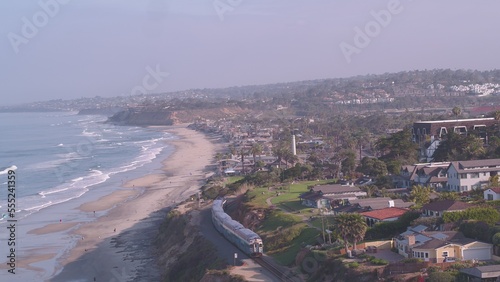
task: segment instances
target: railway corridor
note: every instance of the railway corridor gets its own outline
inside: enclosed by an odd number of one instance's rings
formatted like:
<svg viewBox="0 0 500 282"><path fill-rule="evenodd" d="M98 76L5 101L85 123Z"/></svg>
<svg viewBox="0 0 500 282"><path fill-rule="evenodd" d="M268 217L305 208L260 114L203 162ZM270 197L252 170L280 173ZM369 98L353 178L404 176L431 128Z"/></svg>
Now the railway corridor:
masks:
<svg viewBox="0 0 500 282"><path fill-rule="evenodd" d="M284 281L275 277L276 276L266 269L256 263L250 258L225 238L217 231L213 225L211 217L211 205L208 206L200 211L200 229L204 237L211 242L212 242L217 249L219 257L227 262L228 265L237 265L229 271L232 272L230 273L244 276L247 281L268 281L273 282ZM233 258L235 253L237 254L237 259Z"/></svg>

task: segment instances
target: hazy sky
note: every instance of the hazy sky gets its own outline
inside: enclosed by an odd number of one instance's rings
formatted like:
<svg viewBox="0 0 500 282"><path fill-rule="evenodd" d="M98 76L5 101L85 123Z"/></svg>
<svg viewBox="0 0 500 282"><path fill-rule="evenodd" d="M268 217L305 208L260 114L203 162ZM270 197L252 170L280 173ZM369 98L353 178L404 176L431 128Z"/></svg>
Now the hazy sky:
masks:
<svg viewBox="0 0 500 282"><path fill-rule="evenodd" d="M353 75L439 68L488 70L500 67L500 16L500 1L472 0L417 0L364 0L81 0L1 0L0 5L0 105L52 99L102 96L106 97L135 94L142 92L153 93L196 88L210 88L353 76Z"/></svg>

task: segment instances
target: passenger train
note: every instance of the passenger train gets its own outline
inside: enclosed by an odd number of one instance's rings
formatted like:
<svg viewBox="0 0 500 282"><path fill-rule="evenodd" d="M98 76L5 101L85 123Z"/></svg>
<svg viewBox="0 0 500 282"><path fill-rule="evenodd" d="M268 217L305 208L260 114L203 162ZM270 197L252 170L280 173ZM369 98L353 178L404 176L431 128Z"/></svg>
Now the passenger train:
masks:
<svg viewBox="0 0 500 282"><path fill-rule="evenodd" d="M224 212L223 207L225 200L224 198L218 198L214 200L212 207L212 220L215 227L221 234L246 254L253 257L260 257L263 253L263 245L261 237L251 230L246 228L238 222L232 219L229 215Z"/></svg>

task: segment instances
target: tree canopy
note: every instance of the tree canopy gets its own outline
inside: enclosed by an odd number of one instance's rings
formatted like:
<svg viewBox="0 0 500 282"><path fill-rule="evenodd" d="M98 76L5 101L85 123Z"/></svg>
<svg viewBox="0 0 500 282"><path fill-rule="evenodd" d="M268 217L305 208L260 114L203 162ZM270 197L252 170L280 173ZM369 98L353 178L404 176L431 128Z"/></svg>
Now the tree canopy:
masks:
<svg viewBox="0 0 500 282"><path fill-rule="evenodd" d="M364 239L365 234L367 230L367 225L364 219L360 214L354 213L344 213L337 215L334 219L333 226L335 230L343 240L345 245L346 253L348 250L349 242L352 242L355 250L356 248L356 244Z"/></svg>
<svg viewBox="0 0 500 282"><path fill-rule="evenodd" d="M376 147L382 155L380 159L386 163L388 168L391 173L397 174L399 171L399 167L395 167L390 165L391 162L397 161L401 165L416 163L418 159L417 156L418 145L412 141L411 135L411 131L409 129L405 129L405 130L395 133L389 136L380 138L376 143Z"/></svg>

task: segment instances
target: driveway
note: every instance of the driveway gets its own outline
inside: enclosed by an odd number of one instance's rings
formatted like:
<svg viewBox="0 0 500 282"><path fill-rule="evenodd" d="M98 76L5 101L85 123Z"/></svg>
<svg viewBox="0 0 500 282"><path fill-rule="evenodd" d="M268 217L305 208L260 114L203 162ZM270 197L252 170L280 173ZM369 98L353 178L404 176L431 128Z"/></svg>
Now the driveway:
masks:
<svg viewBox="0 0 500 282"><path fill-rule="evenodd" d="M405 258L405 257L390 250L378 250L377 253L368 253L366 254L371 255L377 258L383 259L390 262L396 262L400 261Z"/></svg>

